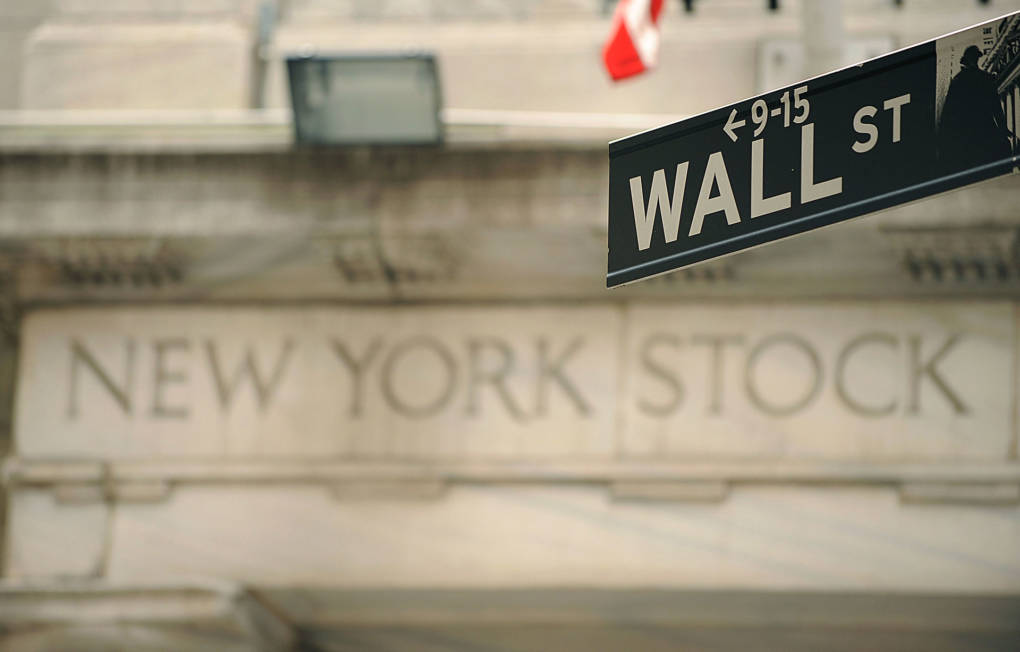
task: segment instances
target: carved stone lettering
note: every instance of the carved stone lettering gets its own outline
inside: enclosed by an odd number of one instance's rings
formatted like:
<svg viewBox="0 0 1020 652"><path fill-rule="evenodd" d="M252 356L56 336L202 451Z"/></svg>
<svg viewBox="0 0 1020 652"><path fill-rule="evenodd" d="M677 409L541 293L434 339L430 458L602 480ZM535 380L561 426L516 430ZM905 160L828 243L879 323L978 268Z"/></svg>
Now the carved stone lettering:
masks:
<svg viewBox="0 0 1020 652"><path fill-rule="evenodd" d="M457 365L452 355L441 342L431 337L417 337L399 343L390 350L383 363L380 378L382 394L390 408L403 416L413 418L421 418L434 415L445 408L456 391L458 378ZM416 350L431 353L433 358L442 370L443 381L432 391L432 395L407 396L400 393L397 388L397 374L401 361Z"/></svg>
<svg viewBox="0 0 1020 652"><path fill-rule="evenodd" d="M678 336L668 333L656 333L645 340L641 348L641 359L643 367L649 374L657 378L666 389L668 398L657 403L641 397L638 402L638 408L646 414L654 416L665 416L673 413L681 404L684 396L683 387L678 377L669 366L661 363L656 355L666 347L676 349L680 347L681 342Z"/></svg>
<svg viewBox="0 0 1020 652"><path fill-rule="evenodd" d="M577 453L592 458L612 455L619 400L614 393L620 374L620 309L606 306L414 306L400 307L109 307L36 312L26 317L15 437L20 455L87 459L210 458L220 459L501 460L568 459Z"/></svg>
<svg viewBox="0 0 1020 652"><path fill-rule="evenodd" d="M288 339L284 341L281 349L267 377L265 377L256 361L255 348L250 346L245 347L242 361L234 369L233 373L228 376L223 369L224 364L221 360L221 355L217 342L210 340L204 342L210 369L220 404L225 411L229 410L239 388L245 384L250 384L255 392L256 405L259 411L266 411L271 401L272 397L282 378L288 361L294 347L294 342ZM244 383L245 379L249 379L249 383Z"/></svg>
<svg viewBox="0 0 1020 652"><path fill-rule="evenodd" d="M897 398L891 397L886 403L879 405L869 405L853 397L846 380L846 368L853 355L859 350L867 346L881 345L890 349L895 352L899 344L898 339L892 333L875 332L863 334L851 340L840 352L836 365L834 382L836 393L844 405L856 414L867 417L876 417L889 416L895 412L898 404Z"/></svg>
<svg viewBox="0 0 1020 652"><path fill-rule="evenodd" d="M550 387L553 383L559 387L565 397L569 399L581 415L591 415L592 409L582 396L576 385L569 378L566 374L564 368L567 363L583 346L584 338L578 337L571 340L557 356L551 351L551 343L545 338L539 338L538 343L538 377L536 391L536 414L543 415L547 413L549 402L548 396Z"/></svg>
<svg viewBox="0 0 1020 652"><path fill-rule="evenodd" d="M807 407L818 395L821 390L823 381L823 372L821 360L817 352L806 340L792 333L780 333L762 339L748 354L745 369L744 378L747 397L754 406L765 413L774 416L789 416ZM766 352L779 345L785 345L803 353L811 367L811 375L801 396L788 404L776 404L765 399L760 391L756 374L757 364Z"/></svg>
<svg viewBox="0 0 1020 652"><path fill-rule="evenodd" d="M1015 436L1011 419L1016 383L1013 370L1016 323L1012 305L1004 303L843 303L730 306L641 306L630 311L624 356L631 371L622 383L627 411L623 417L620 450L623 455L690 459L720 456L736 459L785 458L880 460L1004 459Z"/></svg>
<svg viewBox="0 0 1020 652"><path fill-rule="evenodd" d="M333 339L332 344L334 351L345 366L350 375L351 381L351 393L348 414L352 417L357 418L362 416L365 390L365 377L367 369L375 358L382 345L382 341L376 338L368 345L360 355L355 355L341 339Z"/></svg>
<svg viewBox="0 0 1020 652"><path fill-rule="evenodd" d="M720 414L723 408L724 350L727 345L738 346L743 343L743 338L736 335L695 334L692 338L692 343L699 345L707 345L710 349L710 360L708 385L711 389L708 411L713 414Z"/></svg>
<svg viewBox="0 0 1020 652"><path fill-rule="evenodd" d="M514 419L523 421L527 416L514 397L507 386L508 377L513 371L515 366L514 351L507 342L497 338L472 338L467 343L469 354L469 370L467 414L478 417L482 413L481 402L482 389L487 385L491 387L507 411ZM495 358L496 362L492 363L488 358Z"/></svg>
<svg viewBox="0 0 1020 652"><path fill-rule="evenodd" d="M171 367L170 357L173 352L187 353L190 348L190 342L183 338L156 339L153 343L154 362L153 367L153 397L151 413L156 418L187 418L189 411L188 407L179 405L171 406L166 404L165 393L168 385L183 383L188 381L187 372L178 367Z"/></svg>
<svg viewBox="0 0 1020 652"><path fill-rule="evenodd" d="M148 456L280 456L380 460L563 460L669 456L690 460L770 458L898 461L1000 458L1012 445L1015 319L1010 303L855 304L848 303L748 306L683 304L679 306L458 308L442 307L188 310L105 308L29 315L23 336L15 434L19 455L138 459Z"/></svg>
<svg viewBox="0 0 1020 652"><path fill-rule="evenodd" d="M925 361L922 356L922 338L916 335L909 337L909 345L911 365L910 378L910 399L909 410L911 414L919 414L921 407L921 382L926 377L940 392L951 405L956 414L968 414L969 410L967 406L939 372L937 366L958 343L963 335L957 333L948 337L940 348Z"/></svg>
<svg viewBox="0 0 1020 652"><path fill-rule="evenodd" d="M104 369L82 342L77 339L70 340L70 372L67 413L69 418L73 419L79 416L79 381L80 367L84 365L109 393L125 414L131 414L131 394L133 383L135 343L132 338L125 338L123 349L123 370L122 379L119 384L113 379L108 371Z"/></svg>

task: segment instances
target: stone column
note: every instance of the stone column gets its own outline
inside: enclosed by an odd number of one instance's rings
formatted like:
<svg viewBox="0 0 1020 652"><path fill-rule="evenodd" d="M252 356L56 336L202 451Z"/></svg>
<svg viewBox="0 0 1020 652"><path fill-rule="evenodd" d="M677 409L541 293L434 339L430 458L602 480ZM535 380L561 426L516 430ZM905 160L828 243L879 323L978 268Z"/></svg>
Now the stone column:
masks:
<svg viewBox="0 0 1020 652"><path fill-rule="evenodd" d="M805 46L805 73L809 76L813 76L837 69L843 65L843 54L846 37L842 12L842 0L813 0L802 3L802 29Z"/></svg>

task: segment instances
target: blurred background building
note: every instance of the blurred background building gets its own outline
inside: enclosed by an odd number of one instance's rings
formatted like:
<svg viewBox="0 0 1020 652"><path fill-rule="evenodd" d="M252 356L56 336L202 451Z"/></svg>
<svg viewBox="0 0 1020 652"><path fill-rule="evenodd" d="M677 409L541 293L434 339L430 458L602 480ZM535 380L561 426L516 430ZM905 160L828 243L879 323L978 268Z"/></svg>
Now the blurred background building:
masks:
<svg viewBox="0 0 1020 652"><path fill-rule="evenodd" d="M599 0L1 0L0 5L0 445L4 458L0 650L315 650L1016 649L1020 643L1020 471L1017 412L1020 191L1015 175L613 291L605 290L607 141L1020 9L1018 0L668 1L658 69L613 86L598 61L613 3ZM296 55L433 54L439 74L441 144L295 145L285 59ZM1019 123L1018 44L989 36L1009 124ZM360 114L385 120L398 101Z"/></svg>

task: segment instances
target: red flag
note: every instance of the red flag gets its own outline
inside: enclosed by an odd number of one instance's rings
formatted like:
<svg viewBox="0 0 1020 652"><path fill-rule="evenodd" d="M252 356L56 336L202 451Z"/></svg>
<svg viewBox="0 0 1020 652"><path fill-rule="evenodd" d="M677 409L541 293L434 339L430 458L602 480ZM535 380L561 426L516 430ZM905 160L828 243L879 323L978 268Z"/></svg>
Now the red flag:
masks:
<svg viewBox="0 0 1020 652"><path fill-rule="evenodd" d="M610 35L603 49L603 58L607 71L615 81L639 74L655 66L657 59L659 43L659 31L657 23L663 7L663 0L620 0L614 13Z"/></svg>

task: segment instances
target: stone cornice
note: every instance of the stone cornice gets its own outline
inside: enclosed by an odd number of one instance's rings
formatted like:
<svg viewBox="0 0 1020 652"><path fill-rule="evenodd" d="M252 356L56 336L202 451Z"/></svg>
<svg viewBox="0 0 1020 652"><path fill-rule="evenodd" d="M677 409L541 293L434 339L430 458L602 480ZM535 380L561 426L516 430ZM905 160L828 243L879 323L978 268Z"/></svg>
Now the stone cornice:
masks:
<svg viewBox="0 0 1020 652"><path fill-rule="evenodd" d="M641 297L698 298L804 298L1015 297L1019 295L1016 235L1020 222L1015 200L1015 178L1009 177L828 228L609 293L604 289L607 160L604 146L580 148L546 143L523 147L475 144L425 148L366 148L229 152L225 151L75 152L64 149L0 154L0 236L6 243L0 255L11 273L18 301L53 304L99 301L298 301L626 300Z"/></svg>
<svg viewBox="0 0 1020 652"><path fill-rule="evenodd" d="M789 462L785 461L671 463L667 462L508 462L386 463L363 461L337 461L303 462L280 460L230 462L221 460L165 461L109 461L105 462L32 460L14 457L4 462L4 481L10 488L42 488L52 490L57 501L70 504L102 502L162 502L175 487L185 485L263 485L267 483L322 486L340 500L391 499L419 500L440 498L448 485L463 483L593 484L605 486L615 500L646 499L689 502L722 501L734 487L756 485L892 486L898 489L902 500L910 502L992 504L1012 504L1020 501L1020 465L1014 462L882 463Z"/></svg>

